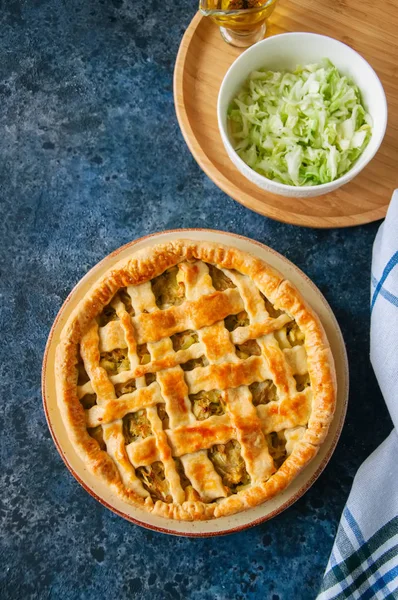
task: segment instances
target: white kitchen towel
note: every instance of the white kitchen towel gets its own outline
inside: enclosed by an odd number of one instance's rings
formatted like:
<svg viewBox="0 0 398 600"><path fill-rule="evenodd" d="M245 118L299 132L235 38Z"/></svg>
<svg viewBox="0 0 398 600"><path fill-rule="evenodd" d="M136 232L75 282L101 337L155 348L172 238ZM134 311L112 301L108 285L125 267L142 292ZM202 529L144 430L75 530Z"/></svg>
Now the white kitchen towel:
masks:
<svg viewBox="0 0 398 600"><path fill-rule="evenodd" d="M393 194L386 218L378 231L373 248L371 283L371 303L370 356L373 368L393 422L394 428L390 435L361 466L357 473L346 505L343 512L330 558L317 600L369 599L398 600L398 189ZM375 427L378 423L369 423L369 427Z"/></svg>

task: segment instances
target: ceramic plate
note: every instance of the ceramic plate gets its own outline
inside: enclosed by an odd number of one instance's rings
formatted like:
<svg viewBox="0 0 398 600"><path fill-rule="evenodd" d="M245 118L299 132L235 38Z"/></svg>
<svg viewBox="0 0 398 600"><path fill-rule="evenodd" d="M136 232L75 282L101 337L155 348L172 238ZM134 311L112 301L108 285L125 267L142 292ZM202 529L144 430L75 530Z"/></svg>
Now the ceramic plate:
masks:
<svg viewBox="0 0 398 600"><path fill-rule="evenodd" d="M117 250L103 260L84 276L70 294L61 308L51 329L44 356L42 378L42 389L44 408L49 427L56 446L67 467L83 487L102 504L126 519L144 527L171 534L189 536L207 536L227 534L247 528L272 518L287 508L305 493L324 469L332 454L339 438L345 417L348 395L348 362L342 334L331 309L325 299L316 287L301 271L285 258L268 247L247 238L219 231L199 229L166 231L136 240ZM56 397L54 368L56 347L63 327L72 311L96 280L117 262L140 249L179 238L217 242L236 247L259 257L281 272L288 279L294 283L319 316L325 328L331 347L336 365L338 388L336 413L327 437L316 457L284 492L262 505L234 515L213 520L197 522L177 521L156 516L128 504L111 493L108 488L86 469L68 439L58 408Z"/></svg>

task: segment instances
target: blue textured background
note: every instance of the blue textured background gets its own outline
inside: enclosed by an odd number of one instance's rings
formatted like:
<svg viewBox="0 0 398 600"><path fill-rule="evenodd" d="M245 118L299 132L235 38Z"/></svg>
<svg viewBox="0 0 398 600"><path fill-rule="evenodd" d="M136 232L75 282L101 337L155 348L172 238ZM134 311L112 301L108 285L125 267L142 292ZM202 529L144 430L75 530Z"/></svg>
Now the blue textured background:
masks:
<svg viewBox="0 0 398 600"><path fill-rule="evenodd" d="M343 506L359 463L389 434L391 424L369 363L369 285L371 249L378 224L345 230L317 231L280 224L252 213L227 197L200 171L182 139L174 113L172 89L173 66L180 39L196 8L195 0L152 1L138 0L41 0L20 2L9 0L0 5L0 171L1 319L2 341L0 347L1 425L1 598L84 598L223 599L256 598L296 600L315 598ZM175 227L211 227L239 233L267 243L296 263L322 290L336 314L346 340L351 368L351 394L346 424L340 442L330 464L311 490L288 511L262 526L224 538L195 540L169 537L141 529L117 517L91 498L68 473L52 442L41 406L40 379L41 361L50 326L68 292L90 267L117 247L143 234Z"/></svg>

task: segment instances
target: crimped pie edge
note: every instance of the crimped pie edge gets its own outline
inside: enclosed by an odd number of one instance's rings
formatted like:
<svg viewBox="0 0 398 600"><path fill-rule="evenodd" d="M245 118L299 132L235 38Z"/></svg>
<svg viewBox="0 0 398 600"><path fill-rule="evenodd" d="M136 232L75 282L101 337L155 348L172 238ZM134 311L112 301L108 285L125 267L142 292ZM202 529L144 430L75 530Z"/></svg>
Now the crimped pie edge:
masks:
<svg viewBox="0 0 398 600"><path fill-rule="evenodd" d="M57 400L68 435L77 453L89 470L104 481L123 500L158 515L179 520L201 520L230 515L260 504L282 492L315 456L326 436L335 411L337 385L333 357L322 325L318 317L304 300L295 286L287 280L276 270L260 259L236 248L212 243L180 239L143 249L120 261L102 276L89 290L72 313L62 331L56 354L55 372ZM287 312L294 318L305 335L305 345L313 394L312 410L306 433L296 445L292 453L268 480L228 497L209 504L199 501L187 501L181 504L163 502L141 497L124 487L114 461L87 432L84 410L78 399L76 381L76 347L91 322L102 310L120 288L141 283L150 280L181 261L196 259L228 269L234 269L250 277L267 298L278 308Z"/></svg>

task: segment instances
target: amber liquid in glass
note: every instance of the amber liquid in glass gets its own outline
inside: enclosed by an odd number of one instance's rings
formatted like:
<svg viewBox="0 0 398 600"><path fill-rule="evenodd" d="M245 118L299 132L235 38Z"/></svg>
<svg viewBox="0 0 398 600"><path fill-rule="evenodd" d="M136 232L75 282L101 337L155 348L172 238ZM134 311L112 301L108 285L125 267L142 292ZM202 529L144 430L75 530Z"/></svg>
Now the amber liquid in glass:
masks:
<svg viewBox="0 0 398 600"><path fill-rule="evenodd" d="M218 25L225 28L238 31L249 31L256 28L271 15L275 7L276 0L268 1L270 0L208 0L207 5L208 9L224 11L243 11L237 14L215 14L211 15L212 20ZM247 9L258 9L256 10L248 10L247 14L243 13Z"/></svg>

